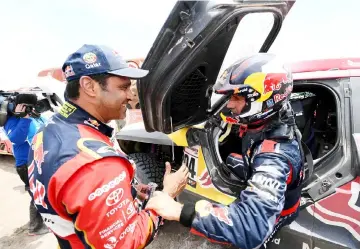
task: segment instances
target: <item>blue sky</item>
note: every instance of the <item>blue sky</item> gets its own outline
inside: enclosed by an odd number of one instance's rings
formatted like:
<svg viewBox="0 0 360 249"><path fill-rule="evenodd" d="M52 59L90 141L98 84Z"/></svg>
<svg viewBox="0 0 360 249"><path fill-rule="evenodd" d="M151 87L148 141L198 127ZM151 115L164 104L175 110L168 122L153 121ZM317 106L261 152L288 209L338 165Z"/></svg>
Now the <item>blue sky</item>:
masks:
<svg viewBox="0 0 360 249"><path fill-rule="evenodd" d="M0 48L2 76L0 88L6 88L7 83L12 87L29 84L40 70L52 67L60 67L68 55L85 43L105 44L114 48L125 57L145 57L175 2L174 0L133 0L129 1L119 0L65 0L59 1L31 0L0 1L0 11L1 33ZM360 56L360 34L359 30L360 22L360 0L297 0L286 20L281 32L270 51L279 54L289 60L335 57ZM255 52L261 41L265 30L269 28L269 19L264 16L254 18L244 21L238 31L241 34L247 34L245 39L241 38L241 42L235 44L243 44L241 48L234 46L230 56L226 60L226 64L248 53Z"/></svg>

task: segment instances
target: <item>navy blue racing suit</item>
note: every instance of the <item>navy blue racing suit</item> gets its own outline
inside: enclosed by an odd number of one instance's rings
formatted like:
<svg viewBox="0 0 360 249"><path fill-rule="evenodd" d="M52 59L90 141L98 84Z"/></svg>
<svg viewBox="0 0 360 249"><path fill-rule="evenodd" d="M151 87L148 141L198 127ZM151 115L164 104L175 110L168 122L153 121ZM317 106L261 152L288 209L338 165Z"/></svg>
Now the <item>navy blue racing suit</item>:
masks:
<svg viewBox="0 0 360 249"><path fill-rule="evenodd" d="M200 200L194 204L185 204L181 215L180 222L187 227L191 224L191 232L198 235L206 237L211 241L220 243L231 244L243 249L251 249L258 248L267 243L279 229L285 225L289 224L297 217L300 203L301 188L297 188L302 181L303 175L303 162L298 141L294 137L289 139L266 139L254 146L254 148L248 151L248 164L251 169L247 183L247 187L241 193L238 199L229 205L214 204L204 200ZM232 167L235 171L240 170L239 175L244 173L243 169L244 163L242 155L231 153L226 160L228 166ZM189 218L192 222L188 222Z"/></svg>

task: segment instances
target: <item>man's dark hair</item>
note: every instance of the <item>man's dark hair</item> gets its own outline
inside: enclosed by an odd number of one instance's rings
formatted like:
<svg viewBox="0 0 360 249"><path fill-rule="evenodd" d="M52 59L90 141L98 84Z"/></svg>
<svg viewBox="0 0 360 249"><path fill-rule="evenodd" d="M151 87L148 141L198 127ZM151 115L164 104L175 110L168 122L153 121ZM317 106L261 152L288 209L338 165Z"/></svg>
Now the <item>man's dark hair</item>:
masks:
<svg viewBox="0 0 360 249"><path fill-rule="evenodd" d="M71 99L75 100L78 99L79 95L79 87L80 89L79 79L75 79L77 80L68 81L66 87L64 95L65 99ZM104 73L105 74L101 74L89 75L92 79L98 82L103 90L106 90L107 84L107 80L111 75Z"/></svg>
<svg viewBox="0 0 360 249"><path fill-rule="evenodd" d="M36 105L37 101L37 96L34 94L18 94L15 99L15 107L18 104L23 104Z"/></svg>

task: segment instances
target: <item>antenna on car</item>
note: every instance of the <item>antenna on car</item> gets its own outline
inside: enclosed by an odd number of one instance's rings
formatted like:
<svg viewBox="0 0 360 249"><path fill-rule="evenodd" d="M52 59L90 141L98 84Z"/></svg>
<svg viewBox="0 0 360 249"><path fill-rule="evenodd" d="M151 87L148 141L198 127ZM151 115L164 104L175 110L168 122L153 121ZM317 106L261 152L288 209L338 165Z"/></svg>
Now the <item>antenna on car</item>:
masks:
<svg viewBox="0 0 360 249"><path fill-rule="evenodd" d="M172 161L175 162L175 157L174 152L175 154L174 149L174 143L172 139L171 138L172 148ZM173 129L172 116L170 116L171 129L171 133L173 133Z"/></svg>

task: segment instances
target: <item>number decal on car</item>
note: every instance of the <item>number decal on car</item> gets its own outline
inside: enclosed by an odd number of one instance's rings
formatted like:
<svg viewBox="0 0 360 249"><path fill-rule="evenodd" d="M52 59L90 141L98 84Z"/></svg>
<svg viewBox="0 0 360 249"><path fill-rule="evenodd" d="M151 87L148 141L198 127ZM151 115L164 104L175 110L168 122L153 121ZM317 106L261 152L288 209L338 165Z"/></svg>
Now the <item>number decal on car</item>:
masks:
<svg viewBox="0 0 360 249"><path fill-rule="evenodd" d="M184 154L183 161L188 168L189 170L190 175L188 179L188 185L194 188L196 188L197 179L198 163L198 149L195 147L191 148L185 148L184 150Z"/></svg>

